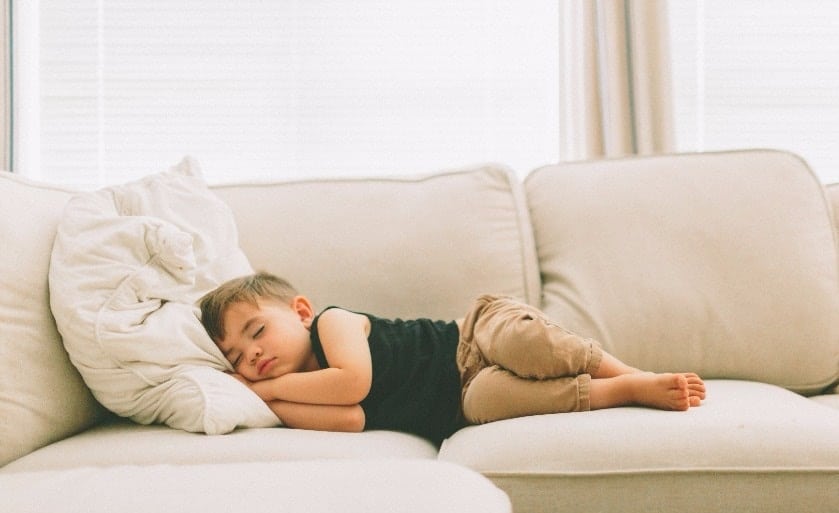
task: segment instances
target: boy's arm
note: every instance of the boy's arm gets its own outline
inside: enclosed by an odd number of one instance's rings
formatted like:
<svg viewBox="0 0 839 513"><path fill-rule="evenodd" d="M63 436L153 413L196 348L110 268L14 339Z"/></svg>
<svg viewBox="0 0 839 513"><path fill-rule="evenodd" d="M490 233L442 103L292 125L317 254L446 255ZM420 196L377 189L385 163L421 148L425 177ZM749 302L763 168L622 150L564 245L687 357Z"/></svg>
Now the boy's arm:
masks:
<svg viewBox="0 0 839 513"><path fill-rule="evenodd" d="M314 371L291 373L275 378L249 384L252 390L266 402L276 400L300 403L330 405L357 405L368 395L372 381L372 366L368 341L369 327L369 320L364 316L340 309L329 309L321 315L318 325L318 331L324 352L329 362L329 368Z"/></svg>
<svg viewBox="0 0 839 513"><path fill-rule="evenodd" d="M269 401L267 403L271 410L275 413L285 426L292 428L327 431L356 432L363 431L365 424L365 416L362 408L358 405L319 405L278 401Z"/></svg>

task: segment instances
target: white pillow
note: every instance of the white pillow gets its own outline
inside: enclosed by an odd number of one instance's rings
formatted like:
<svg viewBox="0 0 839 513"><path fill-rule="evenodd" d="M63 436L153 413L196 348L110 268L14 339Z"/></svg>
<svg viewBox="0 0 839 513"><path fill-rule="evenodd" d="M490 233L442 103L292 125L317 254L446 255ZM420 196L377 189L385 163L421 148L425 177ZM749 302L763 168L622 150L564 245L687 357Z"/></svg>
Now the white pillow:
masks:
<svg viewBox="0 0 839 513"><path fill-rule="evenodd" d="M167 172L156 174L135 182L76 195L67 203L58 229L52 253L49 278L51 308L69 356L98 400L111 411L144 424L163 423L183 430L213 434L226 433L238 427L263 427L279 425L278 419L256 395L223 371L230 370L229 364L201 326L196 300L223 281L253 271L239 247L236 227L229 208L207 188L194 161L187 158Z"/></svg>

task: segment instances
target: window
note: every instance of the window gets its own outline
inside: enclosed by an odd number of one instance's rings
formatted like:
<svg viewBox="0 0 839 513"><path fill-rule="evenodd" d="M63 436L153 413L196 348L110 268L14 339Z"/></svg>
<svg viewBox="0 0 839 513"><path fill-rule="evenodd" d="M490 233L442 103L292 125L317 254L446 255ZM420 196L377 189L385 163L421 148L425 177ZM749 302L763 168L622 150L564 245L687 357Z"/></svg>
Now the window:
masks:
<svg viewBox="0 0 839 513"><path fill-rule="evenodd" d="M559 45L557 3L543 0L512 2L430 0L422 2L377 0L362 3L331 0L269 2L258 0L183 0L176 2L151 2L136 0L41 0L37 15L39 55L37 106L39 129L27 143L40 157L40 180L94 188L164 169L188 153L199 160L209 181L419 173L492 161L506 163L521 174L558 159Z"/></svg>
<svg viewBox="0 0 839 513"><path fill-rule="evenodd" d="M674 81L674 101L677 148L682 151L710 150L749 147L770 147L790 150L805 158L824 183L839 182L839 167L836 156L839 151L839 3L832 0L811 0L804 2L790 2L782 0L704 0L684 2L670 0L669 9Z"/></svg>

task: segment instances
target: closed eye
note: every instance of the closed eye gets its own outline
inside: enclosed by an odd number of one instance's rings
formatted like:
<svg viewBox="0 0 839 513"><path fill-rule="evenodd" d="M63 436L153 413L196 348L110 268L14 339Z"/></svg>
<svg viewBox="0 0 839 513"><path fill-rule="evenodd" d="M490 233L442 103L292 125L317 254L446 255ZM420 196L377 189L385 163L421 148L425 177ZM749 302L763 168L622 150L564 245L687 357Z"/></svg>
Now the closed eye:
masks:
<svg viewBox="0 0 839 513"><path fill-rule="evenodd" d="M254 338L258 338L263 331L264 330L264 326L265 325L261 326L254 332L253 337Z"/></svg>
<svg viewBox="0 0 839 513"><path fill-rule="evenodd" d="M235 369L238 365L241 359L241 353L237 353L235 357L233 357L234 352L234 348L230 348L222 351L225 357L231 364Z"/></svg>

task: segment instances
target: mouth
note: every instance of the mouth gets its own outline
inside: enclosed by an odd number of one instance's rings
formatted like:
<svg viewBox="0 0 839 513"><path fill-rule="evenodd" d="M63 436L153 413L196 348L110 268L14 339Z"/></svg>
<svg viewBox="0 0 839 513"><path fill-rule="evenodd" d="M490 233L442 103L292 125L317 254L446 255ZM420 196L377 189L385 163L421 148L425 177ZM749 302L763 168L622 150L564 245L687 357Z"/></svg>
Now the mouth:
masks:
<svg viewBox="0 0 839 513"><path fill-rule="evenodd" d="M259 376L260 375L264 374L273 364L276 360L276 358L270 358L260 362L257 368Z"/></svg>

